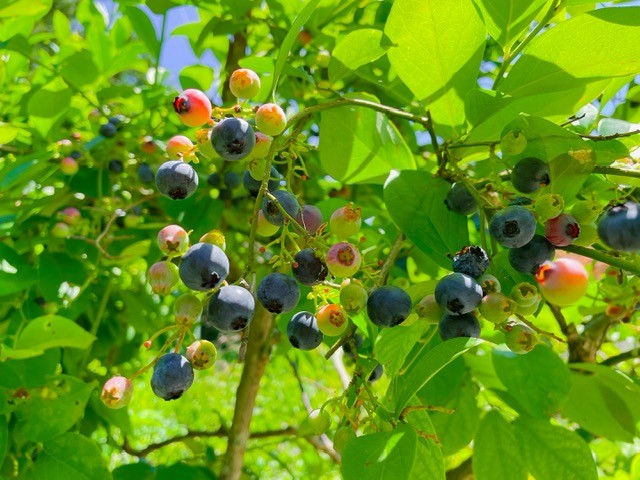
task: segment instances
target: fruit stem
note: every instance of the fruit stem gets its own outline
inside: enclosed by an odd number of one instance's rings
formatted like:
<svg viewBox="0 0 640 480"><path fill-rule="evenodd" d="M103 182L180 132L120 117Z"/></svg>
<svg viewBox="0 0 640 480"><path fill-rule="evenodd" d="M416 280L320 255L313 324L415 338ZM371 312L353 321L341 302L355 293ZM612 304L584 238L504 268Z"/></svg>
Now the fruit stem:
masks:
<svg viewBox="0 0 640 480"><path fill-rule="evenodd" d="M516 314L519 320L541 335L549 337L559 342L563 343L567 343L566 341L554 334L541 329L531 322L529 321L523 316L519 314Z"/></svg>
<svg viewBox="0 0 640 480"><path fill-rule="evenodd" d="M637 276L640 276L640 267L634 262L617 257L600 250L573 245L570 245L566 247L557 247L569 252L573 253L605 263L611 266L625 270Z"/></svg>
<svg viewBox="0 0 640 480"><path fill-rule="evenodd" d="M158 352L153 360L148 364L136 372L132 374L129 378L130 381L137 377L143 374L156 364L157 361L170 346L173 341L177 338L180 333L181 332L177 331L167 340L163 346Z"/></svg>
<svg viewBox="0 0 640 480"><path fill-rule="evenodd" d="M357 327L354 323L350 322L349 326L343 334L334 344L327 352L325 355L325 359L330 359L333 354L346 342L348 338L354 334L357 329Z"/></svg>
<svg viewBox="0 0 640 480"><path fill-rule="evenodd" d="M398 235L380 272L378 281L378 285L382 285L386 284L389 272L395 261L402 247L402 245L406 237L402 232L399 232Z"/></svg>

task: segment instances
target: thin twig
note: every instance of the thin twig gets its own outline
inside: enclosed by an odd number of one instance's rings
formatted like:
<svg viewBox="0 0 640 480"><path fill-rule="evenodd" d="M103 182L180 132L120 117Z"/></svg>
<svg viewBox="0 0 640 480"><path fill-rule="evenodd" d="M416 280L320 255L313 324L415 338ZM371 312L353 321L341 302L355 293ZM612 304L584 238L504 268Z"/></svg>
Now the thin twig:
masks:
<svg viewBox="0 0 640 480"><path fill-rule="evenodd" d="M602 365L612 366L625 361L636 358L640 357L640 347L638 347L633 349L619 354L608 358L599 363Z"/></svg>
<svg viewBox="0 0 640 480"><path fill-rule="evenodd" d="M403 242L406 237L401 231L399 233L380 272L379 277L379 285L385 285L390 271L394 263L396 258L400 251L402 247Z"/></svg>
<svg viewBox="0 0 640 480"><path fill-rule="evenodd" d="M519 320L526 324L532 329L541 335L546 336L552 338L557 341L563 343L567 343L565 340L550 332L541 329L531 322L527 320L523 315L516 314Z"/></svg>
<svg viewBox="0 0 640 480"><path fill-rule="evenodd" d="M588 139L595 141L605 141L619 138L632 136L640 133L640 129L632 131L623 133L616 133L609 135L587 135L583 134L579 135L583 138Z"/></svg>

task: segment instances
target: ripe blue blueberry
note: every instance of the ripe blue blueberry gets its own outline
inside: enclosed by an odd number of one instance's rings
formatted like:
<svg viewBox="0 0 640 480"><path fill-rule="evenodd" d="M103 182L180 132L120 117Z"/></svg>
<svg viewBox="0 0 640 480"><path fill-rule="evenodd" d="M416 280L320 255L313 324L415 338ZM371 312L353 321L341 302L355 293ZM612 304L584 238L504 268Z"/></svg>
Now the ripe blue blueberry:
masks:
<svg viewBox="0 0 640 480"><path fill-rule="evenodd" d="M203 319L204 324L213 326L223 332L237 332L243 329L252 321L255 310L255 302L251 293L246 289L240 286L231 285L221 287L209 300Z"/></svg>
<svg viewBox="0 0 640 480"><path fill-rule="evenodd" d="M155 174L151 168L147 163L142 163L138 166L137 171L138 178L141 183L148 184L153 182L155 178Z"/></svg>
<svg viewBox="0 0 640 480"><path fill-rule="evenodd" d="M112 117L110 117L107 122L111 124L119 130L123 125L124 119L125 118L120 115Z"/></svg>
<svg viewBox="0 0 640 480"><path fill-rule="evenodd" d="M249 170L246 170L243 175L242 181L245 188L254 198L257 197L261 185L261 181L254 179L251 175ZM267 188L273 194L280 186L280 182L282 177L275 167L271 167L270 177Z"/></svg>
<svg viewBox="0 0 640 480"><path fill-rule="evenodd" d="M477 208L477 203L474 197L463 183L454 183L446 196L444 203L449 210L462 215L468 215L474 212Z"/></svg>
<svg viewBox="0 0 640 480"><path fill-rule="evenodd" d="M294 263L292 267L292 271L295 278L303 285L312 286L319 284L325 279L328 273L328 268L322 259L316 256L315 251L311 248L306 248L297 253L294 257Z"/></svg>
<svg viewBox="0 0 640 480"><path fill-rule="evenodd" d="M410 314L412 306L412 302L410 297L401 287L385 285L377 288L370 293L367 303L367 313L371 322L380 327L393 327L398 325L404 321Z"/></svg>
<svg viewBox="0 0 640 480"><path fill-rule="evenodd" d="M522 247L534 237L536 225L536 220L533 214L523 206L510 206L496 213L491 219L489 226L490 233L496 240L501 245L508 248L515 248Z"/></svg>
<svg viewBox="0 0 640 480"><path fill-rule="evenodd" d="M213 187L219 187L220 185L220 175L217 173L211 173L207 178L207 184Z"/></svg>
<svg viewBox="0 0 640 480"><path fill-rule="evenodd" d="M229 272L229 261L223 250L217 246L209 243L196 243L182 256L179 267L179 274L181 279L186 286L192 290L205 291L215 288L226 278Z"/></svg>
<svg viewBox="0 0 640 480"><path fill-rule="evenodd" d="M174 160L163 163L159 168L156 175L156 186L161 193L175 200L188 198L194 193L198 185L198 175L191 165L181 160Z"/></svg>
<svg viewBox="0 0 640 480"><path fill-rule="evenodd" d="M151 387L155 395L165 400L171 400L180 398L184 392L192 385L194 378L194 374L193 369L187 358L177 353L167 353L160 358L154 367L153 374L151 378Z"/></svg>
<svg viewBox="0 0 640 480"><path fill-rule="evenodd" d="M454 272L463 273L477 279L485 272L489 265L489 259L487 254L481 246L465 246L461 251L457 252L452 261Z"/></svg>
<svg viewBox="0 0 640 480"><path fill-rule="evenodd" d="M352 350L351 342L347 339L342 347L344 354L352 359L355 359L355 354ZM361 335L354 333L353 338L353 342L357 351L362 347L363 343L363 339Z"/></svg>
<svg viewBox="0 0 640 480"><path fill-rule="evenodd" d="M299 212L300 208L298 201L294 195L286 190L276 190L272 195L274 196L280 205L290 216L295 218ZM262 211L266 220L274 225L283 226L285 218L277 204L268 198L265 197L262 204Z"/></svg>
<svg viewBox="0 0 640 480"><path fill-rule="evenodd" d="M370 382L374 382L378 380L382 375L384 371L382 364L378 363L368 378L369 383Z"/></svg>
<svg viewBox="0 0 640 480"><path fill-rule="evenodd" d="M440 336L443 341L458 337L472 337L479 338L480 334L480 324L476 316L471 313L467 313L462 315L443 315L439 325L439 330Z"/></svg>
<svg viewBox="0 0 640 480"><path fill-rule="evenodd" d="M245 120L231 117L222 120L214 126L211 132L211 142L216 152L224 159L230 161L236 161L246 158L251 152L255 145L255 134L253 129Z"/></svg>
<svg viewBox="0 0 640 480"><path fill-rule="evenodd" d="M257 297L261 304L270 312L278 314L290 311L297 305L300 297L300 291L295 279L283 273L275 272L264 277L258 285L257 293Z"/></svg>
<svg viewBox="0 0 640 480"><path fill-rule="evenodd" d="M109 138L113 138L117 133L117 127L111 123L109 121L108 123L102 124L99 129L99 133L104 137Z"/></svg>
<svg viewBox="0 0 640 480"><path fill-rule="evenodd" d="M530 242L523 246L518 248L509 249L509 261L512 267L517 271L527 274L535 274L543 263L547 261L552 261L555 255L555 247L543 236L539 235L535 235Z"/></svg>
<svg viewBox="0 0 640 480"><path fill-rule="evenodd" d="M242 181L238 173L233 171L226 171L224 177L224 182L226 186L230 189L233 189L239 186Z"/></svg>
<svg viewBox="0 0 640 480"><path fill-rule="evenodd" d="M603 242L608 246L616 250L632 252L640 249L640 205L632 201L628 201L623 204L616 205L609 209L601 218L598 225L598 234Z"/></svg>
<svg viewBox="0 0 640 480"><path fill-rule="evenodd" d="M510 201L508 205L511 206L519 206L517 205L524 206L531 205L533 204L533 200L529 197L519 196Z"/></svg>
<svg viewBox="0 0 640 480"><path fill-rule="evenodd" d="M303 350L310 350L314 349L322 343L324 337L317 324L317 320L313 314L307 311L303 311L297 313L292 317L287 326L287 335L291 345L295 348Z"/></svg>
<svg viewBox="0 0 640 480"><path fill-rule="evenodd" d="M437 284L435 290L435 298L437 303L447 313L451 315L460 315L471 312L480 304L483 294L482 289L478 283L471 277L462 273L452 273L442 278Z"/></svg>
<svg viewBox="0 0 640 480"><path fill-rule="evenodd" d="M528 157L518 161L514 167L511 176L511 180L515 189L523 193L531 193L536 191L541 187L550 184L550 172L548 164L543 160L533 157Z"/></svg>
<svg viewBox="0 0 640 480"><path fill-rule="evenodd" d="M121 160L117 159L113 159L109 161L108 168L111 173L118 174L122 173L124 170L124 166Z"/></svg>

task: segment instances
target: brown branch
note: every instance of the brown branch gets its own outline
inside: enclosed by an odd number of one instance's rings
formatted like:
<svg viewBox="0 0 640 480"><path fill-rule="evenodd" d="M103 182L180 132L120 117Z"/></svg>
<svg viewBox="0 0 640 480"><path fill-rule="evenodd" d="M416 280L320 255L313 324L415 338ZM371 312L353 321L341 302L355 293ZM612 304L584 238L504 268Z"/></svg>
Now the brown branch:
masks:
<svg viewBox="0 0 640 480"><path fill-rule="evenodd" d="M640 130L629 131L631 132L621 133L617 133L609 135L586 135L582 134L579 136L585 139L589 139L595 141L605 141L619 138L632 136L638 134L640 134Z"/></svg>
<svg viewBox="0 0 640 480"><path fill-rule="evenodd" d="M226 80L223 85L222 100L226 103L236 101L235 96L231 93L228 80L233 72L240 67L238 63L240 59L244 58L246 55L247 39L245 30L234 34L230 41L225 64Z"/></svg>
<svg viewBox="0 0 640 480"><path fill-rule="evenodd" d="M599 363L602 365L612 366L622 362L640 357L640 347L638 347L633 349L619 354L608 358Z"/></svg>
<svg viewBox="0 0 640 480"><path fill-rule="evenodd" d="M241 476L244 456L247 441L250 435L250 425L261 378L264 373L269 357L271 344L270 337L273 326L274 317L258 303L249 336L249 341L241 380L236 393L236 401L233 420L229 433L229 439L220 477L225 480L238 480Z"/></svg>

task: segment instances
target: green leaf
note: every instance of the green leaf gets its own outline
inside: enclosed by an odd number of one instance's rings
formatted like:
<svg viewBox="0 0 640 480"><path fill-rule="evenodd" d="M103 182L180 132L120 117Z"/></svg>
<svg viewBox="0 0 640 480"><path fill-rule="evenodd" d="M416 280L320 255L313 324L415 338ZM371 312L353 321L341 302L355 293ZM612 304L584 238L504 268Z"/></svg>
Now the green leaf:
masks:
<svg viewBox="0 0 640 480"><path fill-rule="evenodd" d="M462 382L454 387L452 399L444 405L434 404L454 411L449 413L435 411L429 415L442 446L442 455L447 456L452 455L467 446L474 438L480 419L480 412L477 405L475 385L468 374L463 377ZM430 401L428 405L435 405Z"/></svg>
<svg viewBox="0 0 640 480"><path fill-rule="evenodd" d="M4 460L8 449L9 436L8 423L7 418L4 414L0 414L0 465L4 464Z"/></svg>
<svg viewBox="0 0 640 480"><path fill-rule="evenodd" d="M426 322L420 320L408 327L393 328L383 329L377 337L374 349L375 357L384 367L386 374L390 377L395 376L402 366L407 356L424 332L427 326Z"/></svg>
<svg viewBox="0 0 640 480"><path fill-rule="evenodd" d="M72 427L84 414L87 402L92 391L95 387L95 383L87 384L75 377L67 375L60 375L53 378L49 385L35 395L31 395L30 399L15 412L18 422L17 427L21 435L25 438L32 441L45 441L61 435Z"/></svg>
<svg viewBox="0 0 640 480"><path fill-rule="evenodd" d="M562 196L567 203L575 198L592 172L595 165L594 155L586 150L572 154L560 155L550 161L550 176L552 181L548 188L548 192L558 194Z"/></svg>
<svg viewBox="0 0 640 480"><path fill-rule="evenodd" d="M208 91L210 89L214 76L213 70L209 67L202 65L191 65L182 69L179 74L180 84L183 89L194 88L204 91Z"/></svg>
<svg viewBox="0 0 640 480"><path fill-rule="evenodd" d="M59 252L52 253L45 251L40 255L39 270L39 286L46 301L58 301L60 297L60 287L63 282L78 286L83 284L87 276L83 263L79 260L65 253Z"/></svg>
<svg viewBox="0 0 640 480"><path fill-rule="evenodd" d="M0 362L1 362L13 359L18 359L16 360L31 358L41 355L44 351L41 349L14 349L6 345L0 345Z"/></svg>
<svg viewBox="0 0 640 480"><path fill-rule="evenodd" d="M76 433L67 433L54 439L45 442L42 450L35 461L33 473L34 478L45 478L49 480L111 480L111 475L105 464L98 446L88 438Z"/></svg>
<svg viewBox="0 0 640 480"><path fill-rule="evenodd" d="M37 282L37 273L35 269L28 265L26 261L14 250L5 243L0 243L0 295L5 296L21 291L28 288Z"/></svg>
<svg viewBox="0 0 640 480"><path fill-rule="evenodd" d="M60 67L62 77L69 82L69 84L80 87L91 84L97 80L99 73L97 68L93 60L93 55L89 50L84 50L68 57L63 61Z"/></svg>
<svg viewBox="0 0 640 480"><path fill-rule="evenodd" d="M500 91L514 96L521 97L539 94L545 92L567 91L576 89L583 90L588 84L600 82L604 79L632 75L640 72L640 42L629 40L640 38L640 6L626 8L604 8L588 12L560 23L533 39L522 52L522 56L514 65L500 87ZM588 48L585 48L585 39L588 39Z"/></svg>
<svg viewBox="0 0 640 480"><path fill-rule="evenodd" d="M69 107L72 96L72 91L61 82L53 82L41 88L29 99L27 108L30 115L37 117L48 118L56 118L62 115Z"/></svg>
<svg viewBox="0 0 640 480"><path fill-rule="evenodd" d="M531 22L541 10L548 0L511 0L507 1L475 0L475 2L482 14L486 26L489 33L500 45L505 51L510 50L510 48L519 37L529 29Z"/></svg>
<svg viewBox="0 0 640 480"><path fill-rule="evenodd" d="M319 152L322 165L326 172L336 179L348 184L361 183L383 183L392 169L415 169L415 161L410 149L397 129L382 113L364 107L344 106L323 111L321 115ZM358 94L359 98L377 101L373 96Z"/></svg>
<svg viewBox="0 0 640 480"><path fill-rule="evenodd" d="M415 461L417 446L417 435L414 429L409 425L401 424L396 429L389 432L382 432L361 436L348 442L343 454L342 473L345 480L397 480L408 479Z"/></svg>
<svg viewBox="0 0 640 480"><path fill-rule="evenodd" d="M52 22L57 36L59 40L64 40L68 39L71 35L71 28L69 20L66 15L59 10L56 10L53 14Z"/></svg>
<svg viewBox="0 0 640 480"><path fill-rule="evenodd" d="M466 217L450 211L444 207L444 200L450 187L448 183L441 179L434 179L430 173L422 171L403 171L398 174L394 171L385 185L384 199L392 219L400 229L413 243L417 247L443 268L450 269L451 265L448 255L457 252L463 246L469 243L468 225Z"/></svg>
<svg viewBox="0 0 640 480"><path fill-rule="evenodd" d="M485 47L486 31L478 13L469 0L432 0L428 2L417 2L413 0L396 0L393 4L385 26L385 32L394 45L387 52L392 66L402 80L421 102L425 103L437 124L449 127L446 132L438 131L442 135L452 134L459 136L465 121L464 99L468 91L475 87L477 74Z"/></svg>
<svg viewBox="0 0 640 480"><path fill-rule="evenodd" d="M391 44L389 40L382 31L374 29L360 29L351 32L338 42L332 53L328 69L329 79L333 83L341 79L351 71L376 60L386 53Z"/></svg>
<svg viewBox="0 0 640 480"><path fill-rule="evenodd" d="M548 421L520 416L514 423L515 430L521 452L526 452L525 460L529 470L537 480L556 480L561 479L594 480L598 478L595 464L588 444L574 432L561 427L551 425Z"/></svg>
<svg viewBox="0 0 640 480"><path fill-rule="evenodd" d="M561 406L562 412L565 416L579 424L582 428L611 440L617 440L632 443L637 435L637 425L640 420L640 405L637 400L640 396L640 386L623 373L605 366L578 363L570 365L571 371L571 389L567 398Z"/></svg>
<svg viewBox="0 0 640 480"><path fill-rule="evenodd" d="M390 384L385 397L385 405L391 411L395 411L398 416L412 397L425 385L443 368L464 353L483 342L480 338L456 338L441 343L430 349L419 353L417 357L404 373L394 378Z"/></svg>
<svg viewBox="0 0 640 480"><path fill-rule="evenodd" d="M56 347L65 347L85 349L89 348L95 339L95 337L71 320L67 318L55 315L45 315L31 320L22 331L16 343L15 347L19 349L23 348L27 348L31 349L38 348L43 350Z"/></svg>
<svg viewBox="0 0 640 480"><path fill-rule="evenodd" d="M26 16L40 18L46 15L52 7L53 0L6 0L1 3L0 12L0 18L17 17L24 17Z"/></svg>
<svg viewBox="0 0 640 480"><path fill-rule="evenodd" d="M125 15L130 21L138 37L143 41L152 57L157 58L159 54L160 44L156 34L155 28L146 13L137 7L133 6L125 7Z"/></svg>
<svg viewBox="0 0 640 480"><path fill-rule="evenodd" d="M521 453L515 446L517 442L513 426L505 420L499 412L492 410L486 414L481 423L474 441L474 452L472 460L473 470L476 480L524 480L528 479L525 463Z"/></svg>
<svg viewBox="0 0 640 480"><path fill-rule="evenodd" d="M287 34L281 44L278 53L275 65L273 79L273 90L272 94L275 98L275 92L278 86L282 72L286 64L291 49L295 42L300 30L310 18L320 2L320 0L309 0L293 22Z"/></svg>
<svg viewBox="0 0 640 480"><path fill-rule="evenodd" d="M445 470L442 449L436 440L437 435L428 412L424 410L413 410L407 416L407 422L419 432L417 449L412 471L409 478L422 478L426 472L429 472L429 480L445 480ZM423 405L415 397L411 400L410 405L415 406L419 406ZM429 439L422 436L424 434L431 437Z"/></svg>
<svg viewBox="0 0 640 480"><path fill-rule="evenodd" d="M507 389L508 393L516 399L524 408L526 413L536 417L545 418L557 411L560 404L568 395L570 386L570 373L565 363L550 348L543 345L539 345L527 354L520 355L513 353L509 350L497 348L492 351L493 363L498 376Z"/></svg>
<svg viewBox="0 0 640 480"><path fill-rule="evenodd" d="M14 140L18 134L19 130L15 127L7 123L0 122L0 144L7 144Z"/></svg>

